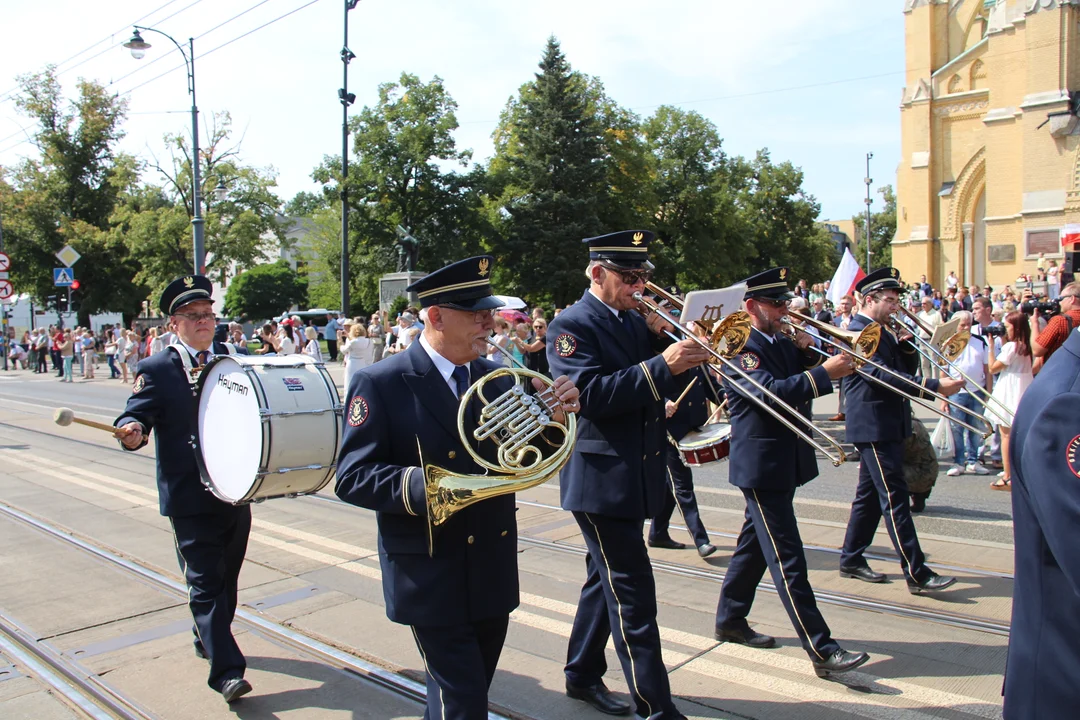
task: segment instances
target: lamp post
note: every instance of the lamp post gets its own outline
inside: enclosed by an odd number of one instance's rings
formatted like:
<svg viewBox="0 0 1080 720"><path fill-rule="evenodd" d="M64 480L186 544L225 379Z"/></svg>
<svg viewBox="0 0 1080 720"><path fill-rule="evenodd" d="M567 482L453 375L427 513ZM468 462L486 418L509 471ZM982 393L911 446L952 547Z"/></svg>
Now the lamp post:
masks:
<svg viewBox="0 0 1080 720"><path fill-rule="evenodd" d="M340 270L341 290L341 312L348 317L350 313L349 270L349 244L348 237L349 227L348 188L347 184L348 166L348 108L355 102L355 94L348 92L348 69L350 61L355 58L355 54L348 48L348 13L358 4L359 0L344 0L343 26L344 30L343 46L340 52L340 56L343 63L343 86L337 93L343 109L342 138L342 166L340 186L341 214L341 266Z"/></svg>
<svg viewBox="0 0 1080 720"><path fill-rule="evenodd" d="M865 236L866 234L866 274L871 273L871 203L872 205L871 190L872 179L870 176L870 161L874 154L871 152L866 154L866 175L864 179L866 187L866 197L865 201L866 207Z"/></svg>
<svg viewBox="0 0 1080 720"><path fill-rule="evenodd" d="M189 38L188 52L171 36L157 29L138 26L134 26L133 36L123 47L128 48L135 59L142 59L151 45L143 40L140 31L155 32L170 40L178 49L184 58L188 81L188 90L192 100L191 113L192 131L193 215L192 219L193 239L193 262L195 274L201 274L203 268L205 251L204 240L204 222L202 213L201 202L198 113L195 90L193 38Z"/></svg>

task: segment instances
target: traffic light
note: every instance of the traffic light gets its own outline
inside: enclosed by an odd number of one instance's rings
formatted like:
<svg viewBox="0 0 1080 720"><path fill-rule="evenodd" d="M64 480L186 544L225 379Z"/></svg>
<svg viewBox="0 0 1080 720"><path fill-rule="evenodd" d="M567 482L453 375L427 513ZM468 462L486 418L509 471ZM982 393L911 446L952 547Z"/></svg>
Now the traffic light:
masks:
<svg viewBox="0 0 1080 720"><path fill-rule="evenodd" d="M68 296L66 292L61 292L56 294L56 307L58 311L63 312L68 312Z"/></svg>
<svg viewBox="0 0 1080 720"><path fill-rule="evenodd" d="M73 280L70 287L72 291L76 291L80 289L82 283L78 280Z"/></svg>

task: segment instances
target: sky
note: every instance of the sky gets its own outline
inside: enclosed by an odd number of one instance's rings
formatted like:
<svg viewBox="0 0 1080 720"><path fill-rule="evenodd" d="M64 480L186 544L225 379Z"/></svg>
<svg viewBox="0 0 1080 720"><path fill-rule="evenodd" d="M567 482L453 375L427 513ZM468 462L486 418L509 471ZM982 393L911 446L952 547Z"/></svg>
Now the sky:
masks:
<svg viewBox="0 0 1080 720"><path fill-rule="evenodd" d="M457 148L473 150L473 161L484 162L492 152L491 136L503 106L534 75L549 34L557 37L573 69L601 78L610 97L646 118L661 104L697 111L717 125L726 153L747 156L768 147L774 162L790 161L805 172L804 188L822 204L821 218L845 219L865 211L866 154L870 152L875 211L883 207L877 188L894 182L900 151L899 105L904 78L902 0L620 0L551 0L527 3L516 0L362 0L349 14L349 46L356 56L349 67L349 90L358 96L352 112L377 101L377 86L409 72L426 81L437 75L458 104ZM73 96L78 78L94 79L131 102L121 149L145 159L167 157L163 135L190 131L190 105L182 59L172 42L154 32L143 35L153 46L137 61L121 45L130 38L132 24L160 29L185 45L194 36L196 92L204 139L213 112L229 111L244 164L275 169L281 199L320 188L309 175L325 156L341 153L341 52L345 0L21 0L0 0L0 168L9 168L36 151L27 140L31 125L14 104L18 76L56 64L65 94Z"/></svg>

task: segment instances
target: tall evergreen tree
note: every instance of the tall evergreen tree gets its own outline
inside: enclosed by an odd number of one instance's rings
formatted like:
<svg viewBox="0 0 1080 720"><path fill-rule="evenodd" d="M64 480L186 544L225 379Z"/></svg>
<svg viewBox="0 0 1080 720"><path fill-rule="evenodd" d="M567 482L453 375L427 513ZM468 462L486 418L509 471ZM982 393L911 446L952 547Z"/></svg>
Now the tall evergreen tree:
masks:
<svg viewBox="0 0 1080 720"><path fill-rule="evenodd" d="M587 261L587 252L580 239L605 232L600 213L608 189L602 128L590 103L588 80L580 74L573 72L555 37L550 37L534 80L522 87L517 99L510 101L496 135L496 155L491 168L503 187L497 206L505 222L505 240L496 251L500 258L499 287L538 303L562 305L576 299L585 284L581 273Z"/></svg>

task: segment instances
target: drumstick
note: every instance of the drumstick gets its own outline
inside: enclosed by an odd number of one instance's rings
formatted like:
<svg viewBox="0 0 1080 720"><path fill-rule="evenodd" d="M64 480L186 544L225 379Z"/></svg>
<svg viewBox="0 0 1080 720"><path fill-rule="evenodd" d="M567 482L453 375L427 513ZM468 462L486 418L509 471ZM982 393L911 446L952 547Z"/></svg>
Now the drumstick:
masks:
<svg viewBox="0 0 1080 720"><path fill-rule="evenodd" d="M727 401L725 397L724 402L718 406L715 411L711 414L706 423L707 425L714 423L721 413L727 407Z"/></svg>
<svg viewBox="0 0 1080 720"><path fill-rule="evenodd" d="M674 402L674 409L676 410L682 401L697 381L697 376L695 376L680 395Z"/></svg>
<svg viewBox="0 0 1080 720"><path fill-rule="evenodd" d="M115 435L118 430L115 426L76 417L72 409L64 407L55 409L53 417L55 423L64 427L71 425L73 422L97 429L105 431Z"/></svg>

